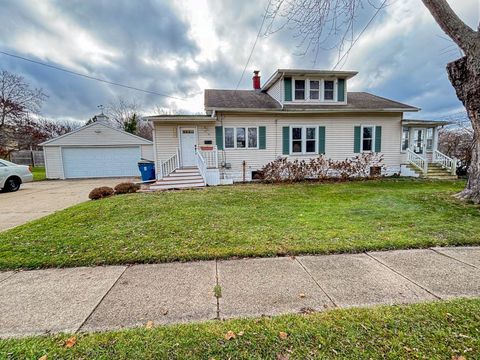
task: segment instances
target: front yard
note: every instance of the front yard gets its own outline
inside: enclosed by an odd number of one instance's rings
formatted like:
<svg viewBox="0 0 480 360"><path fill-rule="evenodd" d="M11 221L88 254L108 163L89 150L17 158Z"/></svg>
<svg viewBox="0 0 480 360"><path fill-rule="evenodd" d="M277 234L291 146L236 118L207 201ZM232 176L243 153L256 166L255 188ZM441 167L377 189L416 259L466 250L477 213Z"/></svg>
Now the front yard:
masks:
<svg viewBox="0 0 480 360"><path fill-rule="evenodd" d="M256 256L269 256L308 253L359 252L367 250L393 249L441 245L480 244L480 211L478 207L458 202L451 196L464 187L464 182L421 181L402 179L391 179L365 182L325 184L266 185L256 184L219 187L191 191L122 195L98 201L88 201L0 234L0 269L56 267L102 264L118 264Z"/></svg>
<svg viewBox="0 0 480 360"><path fill-rule="evenodd" d="M76 334L74 347L66 347L66 340L73 335L65 334L18 339L0 340L0 353L11 359L39 359L45 356L49 359L197 359L309 359L313 358L338 359L471 359L476 358L480 351L480 299L464 299L422 304L355 309L343 309L305 315L288 315L271 318L244 319L164 326L99 333ZM225 336L230 330L236 335L229 340Z"/></svg>

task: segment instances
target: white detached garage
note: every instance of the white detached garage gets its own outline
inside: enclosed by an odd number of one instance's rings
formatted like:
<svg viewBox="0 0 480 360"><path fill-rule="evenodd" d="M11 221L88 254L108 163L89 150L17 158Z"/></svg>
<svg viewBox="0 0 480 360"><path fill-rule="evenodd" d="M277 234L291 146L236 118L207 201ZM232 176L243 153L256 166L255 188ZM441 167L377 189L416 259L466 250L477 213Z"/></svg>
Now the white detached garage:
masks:
<svg viewBox="0 0 480 360"><path fill-rule="evenodd" d="M42 143L45 159L46 177L52 179L96 178L105 177L131 177L140 175L137 164L141 158L153 161L153 143L148 140L115 128L102 121L97 121L69 133Z"/></svg>

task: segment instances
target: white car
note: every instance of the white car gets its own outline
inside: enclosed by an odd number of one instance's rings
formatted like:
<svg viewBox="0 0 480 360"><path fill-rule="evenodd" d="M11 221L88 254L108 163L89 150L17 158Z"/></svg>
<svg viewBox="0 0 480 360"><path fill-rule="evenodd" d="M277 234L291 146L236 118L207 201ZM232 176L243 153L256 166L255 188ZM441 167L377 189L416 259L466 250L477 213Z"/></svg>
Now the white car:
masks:
<svg viewBox="0 0 480 360"><path fill-rule="evenodd" d="M33 181L33 176L30 170L29 166L22 165L18 165L5 160L0 159L0 188L2 191L9 192L17 191L22 183L29 182Z"/></svg>

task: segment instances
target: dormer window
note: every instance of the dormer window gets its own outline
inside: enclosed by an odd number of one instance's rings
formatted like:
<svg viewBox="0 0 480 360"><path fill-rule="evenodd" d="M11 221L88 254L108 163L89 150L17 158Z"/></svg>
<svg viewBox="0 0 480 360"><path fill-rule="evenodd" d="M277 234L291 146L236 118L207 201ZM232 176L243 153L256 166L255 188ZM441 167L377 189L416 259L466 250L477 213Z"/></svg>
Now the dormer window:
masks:
<svg viewBox="0 0 480 360"><path fill-rule="evenodd" d="M295 100L305 100L305 80L295 80Z"/></svg>
<svg viewBox="0 0 480 360"><path fill-rule="evenodd" d="M310 83L310 99L313 100L319 100L320 90L320 81L316 80L311 80Z"/></svg>
<svg viewBox="0 0 480 360"><path fill-rule="evenodd" d="M334 100L334 81L330 80L325 80L324 83L324 100Z"/></svg>

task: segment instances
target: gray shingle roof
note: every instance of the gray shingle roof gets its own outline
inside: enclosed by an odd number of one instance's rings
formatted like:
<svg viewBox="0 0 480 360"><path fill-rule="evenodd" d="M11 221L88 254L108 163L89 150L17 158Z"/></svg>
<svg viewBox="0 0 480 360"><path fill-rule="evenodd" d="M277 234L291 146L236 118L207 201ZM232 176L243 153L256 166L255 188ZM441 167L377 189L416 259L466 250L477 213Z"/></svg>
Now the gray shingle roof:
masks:
<svg viewBox="0 0 480 360"><path fill-rule="evenodd" d="M265 93L253 90L228 90L206 89L204 94L205 104L205 108L235 108L258 109L282 109L279 103L269 95Z"/></svg>
<svg viewBox="0 0 480 360"><path fill-rule="evenodd" d="M253 90L227 90L205 89L205 107L208 109L219 108L226 109L264 109L279 110L283 108L277 101L267 94ZM396 109L410 111L419 109L412 106L388 99L364 92L348 92L347 101L347 105L338 105L334 104L330 105L323 104L318 106L301 104L293 104L285 105L283 110L293 111L312 110L339 110L343 109L348 110L375 110Z"/></svg>

